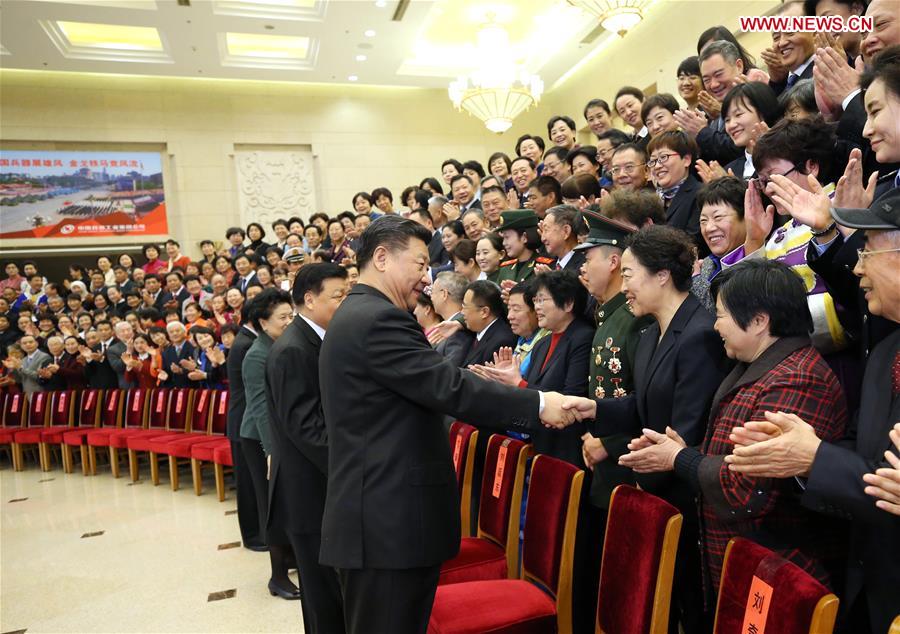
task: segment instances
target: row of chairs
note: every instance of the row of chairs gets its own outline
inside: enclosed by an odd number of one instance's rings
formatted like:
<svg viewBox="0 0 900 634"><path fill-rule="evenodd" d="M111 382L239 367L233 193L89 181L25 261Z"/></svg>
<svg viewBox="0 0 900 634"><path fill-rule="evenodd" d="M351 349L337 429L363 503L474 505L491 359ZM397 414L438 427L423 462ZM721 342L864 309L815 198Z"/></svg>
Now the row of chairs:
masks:
<svg viewBox="0 0 900 634"><path fill-rule="evenodd" d="M217 493L221 502L225 498L224 469L233 465L230 444L225 435L228 401L228 391L208 389L96 389L4 394L0 403L2 422L0 429L0 447L8 449L15 471L25 469L24 451L35 447L42 471L52 470L54 449L58 451L65 473L72 473L74 466L73 450L77 447L84 476L97 474L97 449L106 451L113 477L120 476L120 451L127 451L131 479L136 482L140 476L140 457L147 453L153 485L159 485L159 456L167 456L172 490L179 489L179 460L190 460L195 494L202 495L202 467L207 464L214 464Z"/></svg>
<svg viewBox="0 0 900 634"><path fill-rule="evenodd" d="M495 433L489 438L485 458L476 535L463 537L458 555L443 565L428 630L432 634L458 634L480 632L557 632L564 634L572 632L572 577L575 535L584 472L568 463L543 455L532 456L531 445ZM597 634L663 634L669 631L669 614L675 561L683 517L674 506L647 492L625 485L616 488L611 498L603 548L595 629ZM718 634L744 633L756 617L756 631L783 634L803 633L828 634L833 631L839 599L805 571L752 541L735 537L728 545L720 584L714 632ZM460 492L463 531L469 525L473 462L478 429L457 421L450 429L450 444ZM531 464L522 543L519 549L521 505L529 460ZM763 600L768 625L763 624L755 608ZM770 588L758 599L760 587Z"/></svg>

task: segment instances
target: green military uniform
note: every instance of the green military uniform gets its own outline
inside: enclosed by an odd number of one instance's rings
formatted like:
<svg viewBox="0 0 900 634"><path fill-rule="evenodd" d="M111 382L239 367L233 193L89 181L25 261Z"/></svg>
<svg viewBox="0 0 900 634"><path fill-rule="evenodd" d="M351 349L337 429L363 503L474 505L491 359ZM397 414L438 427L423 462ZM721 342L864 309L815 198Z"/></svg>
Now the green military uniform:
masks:
<svg viewBox="0 0 900 634"><path fill-rule="evenodd" d="M647 328L654 320L649 315L636 320L623 293L619 293L597 308L596 315L598 324L592 344L589 369L589 397L599 399L625 397L633 391L633 361L641 331ZM590 493L591 502L596 506L607 509L612 491L618 484L634 484L633 471L618 465L618 458L629 452L627 445L632 438L624 433L601 438L609 457L595 466ZM634 230L602 216L584 214L591 229L588 238L575 249L582 250L604 245L621 247L626 236Z"/></svg>
<svg viewBox="0 0 900 634"><path fill-rule="evenodd" d="M521 261L517 258L509 259L501 263L498 269L496 283L500 285L507 280L519 283L534 275L534 268L536 264L544 264L550 267L555 263L555 259L539 255L535 253L529 259ZM509 229L522 230L538 227L539 220L533 210L525 209L506 211L501 213L502 224L496 229L498 233Z"/></svg>

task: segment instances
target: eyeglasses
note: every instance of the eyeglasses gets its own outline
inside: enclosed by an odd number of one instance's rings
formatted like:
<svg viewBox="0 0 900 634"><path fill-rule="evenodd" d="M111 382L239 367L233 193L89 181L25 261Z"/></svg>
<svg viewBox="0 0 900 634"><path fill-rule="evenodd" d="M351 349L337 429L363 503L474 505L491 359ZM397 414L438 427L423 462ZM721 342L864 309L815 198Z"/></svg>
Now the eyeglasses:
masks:
<svg viewBox="0 0 900 634"><path fill-rule="evenodd" d="M799 165L794 165L791 169L786 172L782 174L771 174L767 176L760 176L755 180L758 182L761 189L765 190L770 181L771 177L778 175L786 177L795 171L799 169Z"/></svg>
<svg viewBox="0 0 900 634"><path fill-rule="evenodd" d="M900 252L900 248L895 248L891 249L886 249L869 251L862 249L857 249L857 253L859 261L862 262L867 258L874 255L888 253L896 252Z"/></svg>
<svg viewBox="0 0 900 634"><path fill-rule="evenodd" d="M628 174L632 174L637 170L639 166L634 164L626 164L628 165L614 167L610 170L610 174L615 177L620 173Z"/></svg>
<svg viewBox="0 0 900 634"><path fill-rule="evenodd" d="M539 306L544 304L544 303L552 301L552 297L546 296L534 296L533 300L532 302L534 306Z"/></svg>
<svg viewBox="0 0 900 634"><path fill-rule="evenodd" d="M646 164L647 168L650 169L654 168L656 165L660 165L668 161L669 158L678 154L672 153L658 155L656 159L651 158Z"/></svg>

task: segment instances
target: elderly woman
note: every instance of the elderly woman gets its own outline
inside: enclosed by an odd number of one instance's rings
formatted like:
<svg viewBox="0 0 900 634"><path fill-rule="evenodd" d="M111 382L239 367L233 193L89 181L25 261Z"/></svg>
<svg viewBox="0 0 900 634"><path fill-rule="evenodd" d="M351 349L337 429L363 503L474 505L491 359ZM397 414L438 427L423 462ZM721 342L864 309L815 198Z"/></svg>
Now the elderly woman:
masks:
<svg viewBox="0 0 900 634"><path fill-rule="evenodd" d="M829 518L801 507L794 478L762 478L747 476L730 470L723 459L735 448L730 436L732 429L749 421L765 421L765 411L779 411L796 415L814 427L817 436L832 443L842 438L847 424L847 412L843 393L835 375L810 342L812 320L802 279L783 264L768 260L748 260L718 275L710 287L716 306L715 330L722 337L727 355L738 363L717 389L711 411L711 423L698 449L688 445L670 426L663 433L647 429L628 446L633 452L620 457L620 463L640 473L672 472L700 496L703 531L703 555L711 576L706 587L713 587L719 578L728 540L737 535L760 541L811 574L827 586L834 588L832 573L843 568L842 530Z"/></svg>
<svg viewBox="0 0 900 634"><path fill-rule="evenodd" d="M260 535L265 535L270 555L271 575L268 587L270 593L286 599L300 599L300 591L287 576L290 551L286 535L266 534L268 511L268 474L272 448L266 394L266 360L273 343L284 331L294 317L291 297L288 292L274 289L265 289L248 305L248 317L258 335L243 360L242 367L246 406L240 428L241 447L256 493Z"/></svg>

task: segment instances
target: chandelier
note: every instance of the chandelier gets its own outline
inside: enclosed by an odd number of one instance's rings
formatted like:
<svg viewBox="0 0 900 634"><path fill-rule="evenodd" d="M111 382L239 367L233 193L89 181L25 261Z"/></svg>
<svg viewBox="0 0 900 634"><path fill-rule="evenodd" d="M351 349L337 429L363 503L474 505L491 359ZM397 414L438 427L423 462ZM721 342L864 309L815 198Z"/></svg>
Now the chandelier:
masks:
<svg viewBox="0 0 900 634"><path fill-rule="evenodd" d="M499 134L511 128L514 118L538 102L543 90L543 83L539 76L531 74L518 67L512 58L507 31L497 23L490 23L478 31L477 58L483 61L483 65L468 76L461 77L449 85L449 96L457 110L464 110L483 121L488 130Z"/></svg>
<svg viewBox="0 0 900 634"><path fill-rule="evenodd" d="M567 0L571 5L581 9L586 12L596 16L604 29L616 33L621 36L639 24L643 18L644 9L650 4L651 0Z"/></svg>

